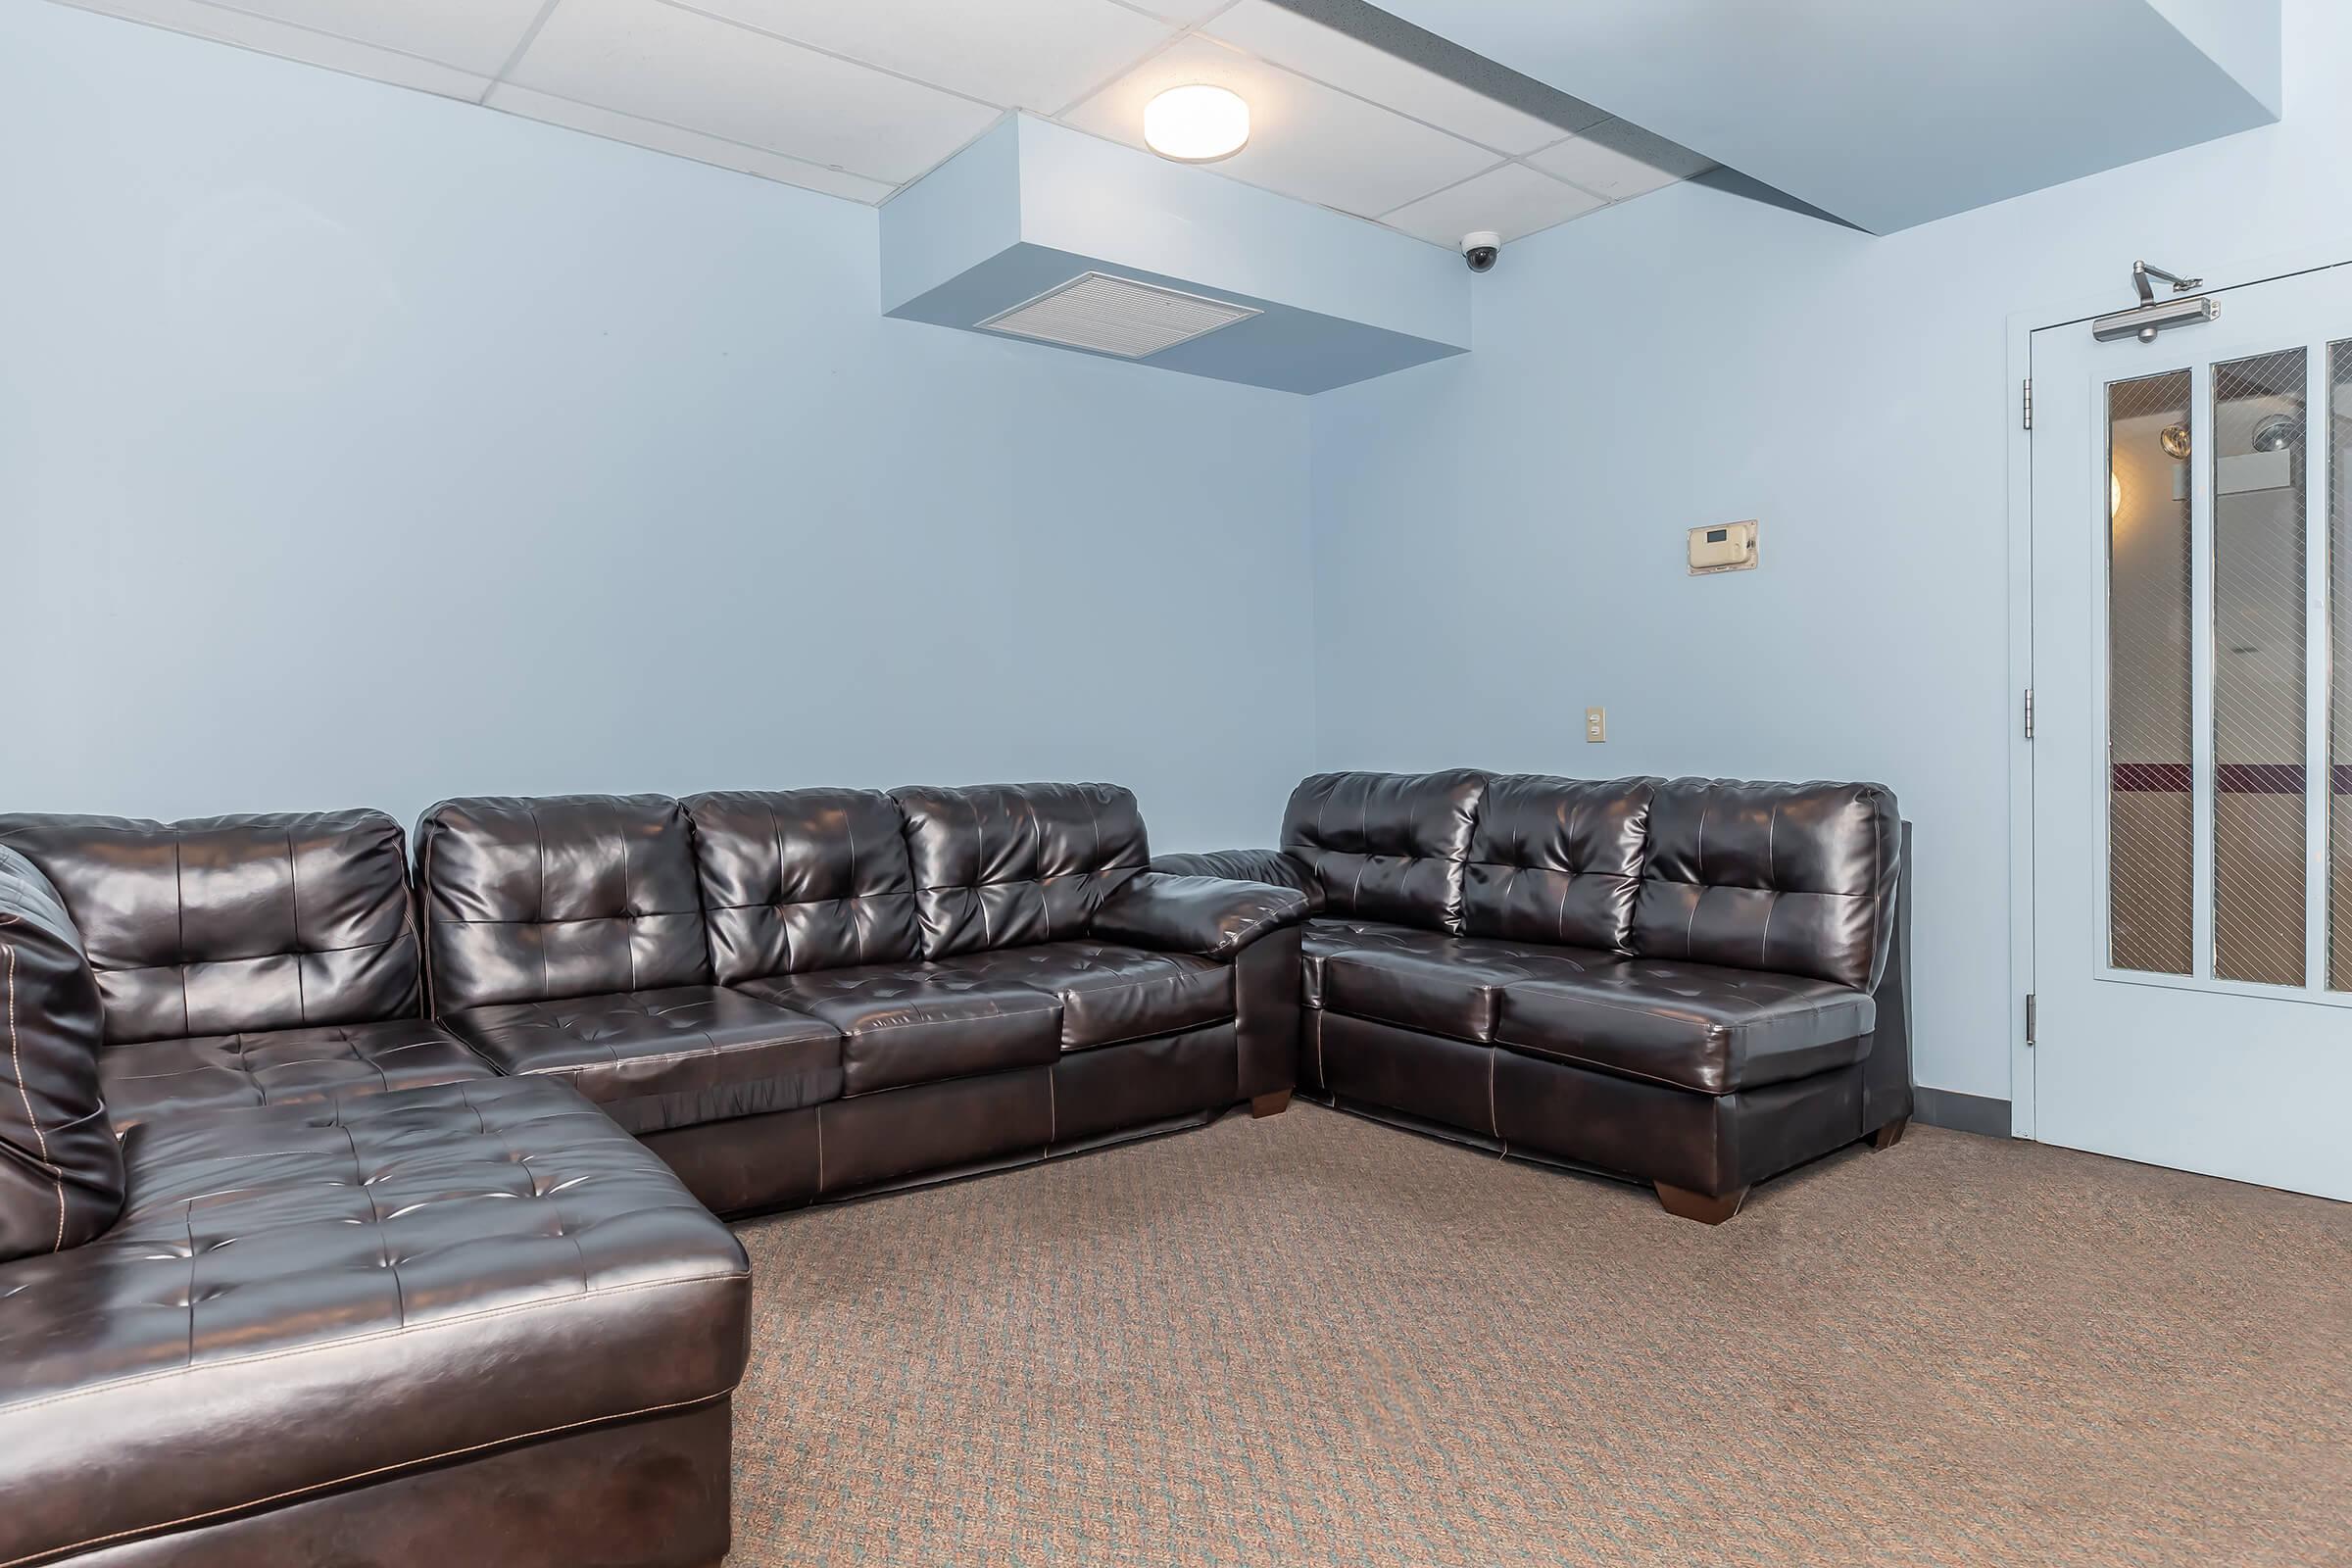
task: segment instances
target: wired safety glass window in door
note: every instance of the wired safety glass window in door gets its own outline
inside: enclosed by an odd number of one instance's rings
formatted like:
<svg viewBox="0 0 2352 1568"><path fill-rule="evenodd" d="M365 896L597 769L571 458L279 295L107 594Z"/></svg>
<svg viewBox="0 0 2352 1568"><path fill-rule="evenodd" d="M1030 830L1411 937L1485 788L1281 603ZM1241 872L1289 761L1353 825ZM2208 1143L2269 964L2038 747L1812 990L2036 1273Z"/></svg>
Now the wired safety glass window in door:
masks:
<svg viewBox="0 0 2352 1568"><path fill-rule="evenodd" d="M2182 299L2155 300L2151 276L2187 293L2197 282L2136 266L2137 308L2034 333L2033 534L2034 1097L2036 1131L2044 1140L2309 1191L2352 1198L2352 1143L2311 1090L2352 1069L2352 695L2330 652L2352 645L2352 588L2344 459L2352 423L2352 268L2335 268Z"/></svg>

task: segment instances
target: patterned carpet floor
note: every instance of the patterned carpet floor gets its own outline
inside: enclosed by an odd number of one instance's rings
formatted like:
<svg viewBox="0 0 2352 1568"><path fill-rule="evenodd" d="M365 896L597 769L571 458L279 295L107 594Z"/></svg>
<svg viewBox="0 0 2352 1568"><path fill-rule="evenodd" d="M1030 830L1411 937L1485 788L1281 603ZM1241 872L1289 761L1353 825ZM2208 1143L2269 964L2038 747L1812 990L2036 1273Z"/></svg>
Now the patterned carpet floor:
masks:
<svg viewBox="0 0 2352 1568"><path fill-rule="evenodd" d="M743 1225L758 1279L753 1366L736 1402L736 1547L729 1568L798 1565L1373 1565L1401 1568L1505 1565L1917 1565L1921 1568L2352 1565L2352 1207L2049 1148L1922 1129L1884 1154L1855 1149L1755 1191L1744 1213L1719 1229L1669 1218L1643 1190L1512 1164L1304 1104L1290 1111L984 1179Z"/></svg>

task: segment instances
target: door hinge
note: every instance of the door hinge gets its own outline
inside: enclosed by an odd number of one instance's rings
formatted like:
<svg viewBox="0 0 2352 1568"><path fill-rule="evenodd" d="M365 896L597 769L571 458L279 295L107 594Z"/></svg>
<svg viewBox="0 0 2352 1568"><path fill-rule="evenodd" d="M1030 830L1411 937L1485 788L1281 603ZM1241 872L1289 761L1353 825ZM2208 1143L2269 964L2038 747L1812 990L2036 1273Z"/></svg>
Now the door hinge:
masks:
<svg viewBox="0 0 2352 1568"><path fill-rule="evenodd" d="M2024 691L2023 710L2023 737L2029 741L2034 738L2035 730L2034 696L2034 689L2028 688Z"/></svg>
<svg viewBox="0 0 2352 1568"><path fill-rule="evenodd" d="M2037 1044L2037 1010L2035 994L2028 993L2025 999L2025 1044L2031 1050Z"/></svg>
<svg viewBox="0 0 2352 1568"><path fill-rule="evenodd" d="M2033 381L2030 376L2023 380L2022 397L2022 416L2023 428L2030 431L2033 427L2034 421Z"/></svg>

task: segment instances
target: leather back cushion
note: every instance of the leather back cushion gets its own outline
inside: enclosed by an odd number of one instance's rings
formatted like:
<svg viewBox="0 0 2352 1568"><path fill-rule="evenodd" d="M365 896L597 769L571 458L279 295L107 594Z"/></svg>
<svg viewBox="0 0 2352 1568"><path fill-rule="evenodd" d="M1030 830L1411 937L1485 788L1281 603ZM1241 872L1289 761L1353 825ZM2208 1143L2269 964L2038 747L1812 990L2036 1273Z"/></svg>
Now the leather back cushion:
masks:
<svg viewBox="0 0 2352 1568"><path fill-rule="evenodd" d="M97 1056L102 1043L102 1007L98 986L63 899L28 858L0 847L0 1261L75 1247L105 1232L122 1213L125 1169L101 1098Z"/></svg>
<svg viewBox="0 0 2352 1568"><path fill-rule="evenodd" d="M418 949L412 911L405 838L398 824L379 811L357 809L316 813L232 816L167 823L108 816L0 816L0 843L21 851L60 893L78 929L105 1003L104 1037L111 1044L416 1017L420 1009Z"/></svg>
<svg viewBox="0 0 2352 1568"><path fill-rule="evenodd" d="M906 788L891 792L904 816L924 958L936 960L956 954L1065 940L1080 936L1102 900L1149 864L1146 829L1132 792L1109 784L1043 784Z"/></svg>
<svg viewBox="0 0 2352 1568"><path fill-rule="evenodd" d="M543 1001L710 983L710 967L689 826L678 803L664 796L581 796L446 800L425 812L418 829L418 861L434 1004L439 1011L502 1003Z"/></svg>
<svg viewBox="0 0 2352 1568"><path fill-rule="evenodd" d="M1327 911L1335 915L1408 925L1459 935L1463 933L1464 863L1488 776L1470 769L1423 774L1342 772L1311 775L1295 789L1285 812L1280 847L1309 863L1324 888Z"/></svg>
<svg viewBox="0 0 2352 1568"><path fill-rule="evenodd" d="M1659 780L1646 778L1590 781L1536 775L1498 775L1489 778L1470 845L1463 897L1466 935L1518 942L1622 951L1629 942L1647 840L1651 801Z"/></svg>
<svg viewBox="0 0 2352 1568"><path fill-rule="evenodd" d="M914 885L899 808L888 795L874 791L817 788L776 792L714 792L688 797L682 804L691 822L716 981L725 985L771 975L874 962L912 960L920 956Z"/></svg>
<svg viewBox="0 0 2352 1568"><path fill-rule="evenodd" d="M1660 785L1652 802L1648 853L1635 912L1633 950L1636 954L1813 977L1872 989L1883 973L1890 943L1900 853L1900 823L1893 795L1883 786L1863 783L1784 784L1678 778Z"/></svg>

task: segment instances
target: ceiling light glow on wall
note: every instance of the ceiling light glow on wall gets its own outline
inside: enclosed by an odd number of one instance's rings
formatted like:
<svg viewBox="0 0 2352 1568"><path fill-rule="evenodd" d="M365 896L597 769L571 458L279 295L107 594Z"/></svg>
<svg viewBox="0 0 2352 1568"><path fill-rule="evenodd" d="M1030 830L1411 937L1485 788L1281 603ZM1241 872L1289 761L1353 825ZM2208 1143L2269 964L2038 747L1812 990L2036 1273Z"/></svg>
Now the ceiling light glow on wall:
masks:
<svg viewBox="0 0 2352 1568"><path fill-rule="evenodd" d="M1144 133L1148 147L1162 157L1185 163L1208 163L1231 157L1246 146L1251 129L1249 103L1227 88L1206 84L1192 84L1171 88L1155 96L1145 109Z"/></svg>

